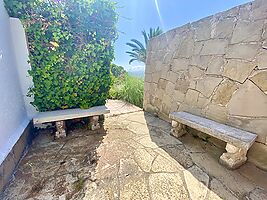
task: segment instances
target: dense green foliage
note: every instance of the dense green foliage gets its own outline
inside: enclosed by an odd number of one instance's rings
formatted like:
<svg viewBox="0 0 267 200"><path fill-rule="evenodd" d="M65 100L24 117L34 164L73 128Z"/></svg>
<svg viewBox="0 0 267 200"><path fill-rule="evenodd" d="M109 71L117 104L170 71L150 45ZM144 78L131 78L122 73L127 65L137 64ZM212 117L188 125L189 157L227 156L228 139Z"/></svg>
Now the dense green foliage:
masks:
<svg viewBox="0 0 267 200"><path fill-rule="evenodd" d="M146 61L146 50L148 43L150 39L159 35L163 33L163 32L158 26L156 29L150 28L150 29L149 33L146 33L146 31L142 31L142 34L144 38L145 44L146 45L141 44L143 43L135 39L132 39L131 42L126 43L130 48L131 46L131 51L127 51L126 53L128 53L130 55L131 59L129 62L129 64L130 64L135 61L139 61L145 63Z"/></svg>
<svg viewBox="0 0 267 200"><path fill-rule="evenodd" d="M127 72L126 71L122 66L119 66L115 64L111 64L111 73L114 78L119 78L124 76L124 74L125 76Z"/></svg>
<svg viewBox="0 0 267 200"><path fill-rule="evenodd" d="M30 55L29 60L32 69L28 72L33 77L34 87L30 88L29 95L34 95L34 101L31 103L40 111L45 111L72 108L88 108L97 105L103 105L108 96L108 92L111 84L110 67L112 61L114 57L114 50L113 45L117 35L116 27L117 17L115 10L115 4L107 0L5 0L5 4L10 16L20 18L26 31Z"/></svg>
<svg viewBox="0 0 267 200"><path fill-rule="evenodd" d="M113 99L117 99L126 101L142 108L143 107L143 103L144 83L144 79L142 78L131 76L127 74L122 78L116 78L110 90L110 98Z"/></svg>

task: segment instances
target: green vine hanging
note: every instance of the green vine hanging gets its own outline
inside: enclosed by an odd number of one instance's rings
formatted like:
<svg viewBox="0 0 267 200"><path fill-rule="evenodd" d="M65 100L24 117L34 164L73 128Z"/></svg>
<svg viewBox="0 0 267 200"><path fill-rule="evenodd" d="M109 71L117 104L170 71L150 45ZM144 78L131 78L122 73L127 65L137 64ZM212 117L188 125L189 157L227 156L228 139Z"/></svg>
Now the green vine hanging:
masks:
<svg viewBox="0 0 267 200"><path fill-rule="evenodd" d="M111 63L114 57L114 43L117 37L116 25L118 17L115 8L115 3L105 0L5 0L5 5L10 16L19 18L22 22L27 36L29 51L29 61L31 65L31 69L28 73L33 77L34 87L29 89L29 96L34 95L34 101L31 103L40 111L47 111L71 108L88 108L98 105L103 105L108 96L111 81L110 74L110 69Z"/></svg>

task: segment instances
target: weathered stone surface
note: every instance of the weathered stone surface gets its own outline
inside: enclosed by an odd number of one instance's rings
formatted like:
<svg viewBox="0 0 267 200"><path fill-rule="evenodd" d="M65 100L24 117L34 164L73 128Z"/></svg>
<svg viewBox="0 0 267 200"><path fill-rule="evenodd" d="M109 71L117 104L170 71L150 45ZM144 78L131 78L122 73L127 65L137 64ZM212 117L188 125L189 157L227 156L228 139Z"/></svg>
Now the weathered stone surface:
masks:
<svg viewBox="0 0 267 200"><path fill-rule="evenodd" d="M214 56L210 61L208 65L207 72L206 70L206 74L221 75L223 72L223 67L225 62L222 56Z"/></svg>
<svg viewBox="0 0 267 200"><path fill-rule="evenodd" d="M203 47L200 53L200 55L221 55L225 54L225 50L228 44L228 41L223 39L212 39L214 40L209 40L205 42Z"/></svg>
<svg viewBox="0 0 267 200"><path fill-rule="evenodd" d="M209 17L207 18L206 18L200 21L193 23L192 24L193 29L195 29L195 33L196 37L195 35L197 41L207 40L211 38L211 21L210 23L211 18Z"/></svg>
<svg viewBox="0 0 267 200"><path fill-rule="evenodd" d="M165 91L167 95L172 96L173 94L173 92L175 88L175 84L171 82L168 82L166 86L166 90Z"/></svg>
<svg viewBox="0 0 267 200"><path fill-rule="evenodd" d="M171 114L170 113L170 118L173 120L188 126L217 138L231 144L240 148L249 149L250 147L254 142L256 138L255 134L222 124L216 122L211 120L184 112L176 112Z"/></svg>
<svg viewBox="0 0 267 200"><path fill-rule="evenodd" d="M262 187L258 179L251 179L238 171L230 171L219 165L216 158L224 151L211 144L187 134L178 140L169 135L171 128L170 124L138 109L134 110L128 104L116 102L114 106L110 100L107 107L112 111L105 121L104 129L94 132L89 130L85 127L73 128L66 139L54 141L48 131L38 135L28 153L19 164L18 169L5 192L0 195L0 199L53 199L57 198L76 199L108 200L113 199L190 199L192 195L203 197L207 193L207 199L212 200L221 198L228 199L242 198L246 195L254 193L253 189ZM261 184L266 180L267 174L261 170ZM247 170L251 171L251 166L246 166ZM206 183L211 180L210 184Z"/></svg>
<svg viewBox="0 0 267 200"><path fill-rule="evenodd" d="M225 57L229 59L241 59L245 61L253 61L255 58L257 54L258 48L259 50L259 45L257 44L233 44L235 45L230 45L228 49L227 50L226 55Z"/></svg>
<svg viewBox="0 0 267 200"><path fill-rule="evenodd" d="M154 174L149 175L149 182L151 193L152 200L153 199L158 200L169 199L173 200L178 199L189 199L188 195L184 186L184 184L180 175L178 174L177 174L158 173Z"/></svg>
<svg viewBox="0 0 267 200"><path fill-rule="evenodd" d="M197 103L198 97L200 93L199 92L195 90L189 89L186 94L184 102L189 105L195 105Z"/></svg>
<svg viewBox="0 0 267 200"><path fill-rule="evenodd" d="M262 71L257 71L253 74L252 75L250 79L254 83L264 92L267 94L267 70L260 70Z"/></svg>
<svg viewBox="0 0 267 200"><path fill-rule="evenodd" d="M191 199L197 199L202 200L206 199L208 192L209 176L198 167L196 166L192 166L194 167L189 168L189 170L185 171L184 172L185 181L187 186L188 192L189 190L189 195Z"/></svg>
<svg viewBox="0 0 267 200"><path fill-rule="evenodd" d="M252 11L251 16L252 20L266 19L267 5L265 1L263 0L258 0L253 2L252 3Z"/></svg>
<svg viewBox="0 0 267 200"><path fill-rule="evenodd" d="M264 50L260 50L257 56L256 57L256 63L259 69L267 69L267 51L265 48Z"/></svg>
<svg viewBox="0 0 267 200"><path fill-rule="evenodd" d="M223 19L219 21L218 22L215 27L214 34L213 38L230 38L232 35L233 30L234 26L235 20L234 18L225 18L227 19Z"/></svg>
<svg viewBox="0 0 267 200"><path fill-rule="evenodd" d="M246 62L234 59L229 59L224 67L224 70L223 75L231 79L239 82L242 83L246 80L251 73L254 68L256 67L254 63L252 62Z"/></svg>
<svg viewBox="0 0 267 200"><path fill-rule="evenodd" d="M177 75L177 79L175 87L175 90L177 90L183 93L186 93L187 89L188 90L190 83L189 77L187 73L182 73L179 75Z"/></svg>
<svg viewBox="0 0 267 200"><path fill-rule="evenodd" d="M189 61L189 59L185 58L175 58L177 59L173 59L172 66L172 71L177 72L182 71L188 69Z"/></svg>
<svg viewBox="0 0 267 200"><path fill-rule="evenodd" d="M184 37L186 38L182 38L182 40L178 47L178 48L175 53L174 58L190 58L193 52L193 48L192 47L194 44L194 40L192 32L190 32Z"/></svg>
<svg viewBox="0 0 267 200"><path fill-rule="evenodd" d="M250 161L256 164L259 168L264 170L267 171L267 149L266 145L259 143L256 142L251 148L249 152L248 151L248 155L249 161Z"/></svg>
<svg viewBox="0 0 267 200"><path fill-rule="evenodd" d="M215 89L219 84L222 80L222 78L221 78L206 76L206 77L197 81L196 90L198 91L206 97L210 97L213 92Z"/></svg>
<svg viewBox="0 0 267 200"><path fill-rule="evenodd" d="M230 114L234 116L238 116L257 117L266 117L267 115L267 96L254 84L251 81L247 80L234 94L228 105L229 111Z"/></svg>
<svg viewBox="0 0 267 200"><path fill-rule="evenodd" d="M92 116L97 116L105 114L110 112L107 108L106 106L97 106L89 109L69 109L56 111L42 112L37 114L33 119L34 124L39 124L43 123L50 122L65 120L77 118L80 118Z"/></svg>
<svg viewBox="0 0 267 200"><path fill-rule="evenodd" d="M247 195L246 198L249 198L251 200L263 200L267 199L267 192L261 189L258 188L254 190Z"/></svg>
<svg viewBox="0 0 267 200"><path fill-rule="evenodd" d="M263 21L252 21L254 22L248 21L238 21L235 27L231 41L232 44L244 42L252 42L259 41L261 37L263 26Z"/></svg>
<svg viewBox="0 0 267 200"><path fill-rule="evenodd" d="M164 79L160 79L158 83L158 88L162 89L166 89L166 86L168 81Z"/></svg>
<svg viewBox="0 0 267 200"><path fill-rule="evenodd" d="M210 183L210 188L209 195L208 195L210 200L217 199L221 199L234 200L238 200L238 198L231 193L227 188L226 186L221 183L221 182L216 179L213 178Z"/></svg>
<svg viewBox="0 0 267 200"><path fill-rule="evenodd" d="M196 79L202 77L204 74L204 70L201 69L195 66L190 66L189 69L189 75L191 79Z"/></svg>
<svg viewBox="0 0 267 200"><path fill-rule="evenodd" d="M238 85L234 82L226 79L219 85L214 94L212 98L212 101L216 104L223 105L221 106L226 106L230 100L234 92L238 89Z"/></svg>
<svg viewBox="0 0 267 200"><path fill-rule="evenodd" d="M156 80L163 79L172 83L166 88L164 81L155 82L156 88L153 84L145 85L144 104L144 109L148 108L162 118L168 120L167 116L168 112L179 111L185 111L210 118L221 123L232 125L241 129L254 132L258 135L257 141L266 144L266 138L267 136L265 119L267 115L266 104L266 89L267 49L267 1L263 0L256 0L256 1L248 3L183 26L172 30L161 36L152 40L152 44L153 48L148 47L148 53L147 69L148 76L147 80L153 80L153 75L149 74L148 71L156 72ZM173 91L173 84L176 85Z"/></svg>
<svg viewBox="0 0 267 200"><path fill-rule="evenodd" d="M205 109L206 113L205 111L205 116L210 119L214 120L218 122L223 123L227 120L227 109L224 107L219 105L209 104Z"/></svg>
<svg viewBox="0 0 267 200"><path fill-rule="evenodd" d="M266 138L267 125L266 127L267 119L265 118L255 118L253 119L241 117L235 116L231 116L230 118L229 116L230 125L238 127L242 127L243 129L248 131L257 133L258 136L256 141L266 144L267 143Z"/></svg>
<svg viewBox="0 0 267 200"><path fill-rule="evenodd" d="M185 95L184 93L179 91L180 90L175 90L173 94L173 101L180 102L180 103L184 101Z"/></svg>
<svg viewBox="0 0 267 200"><path fill-rule="evenodd" d="M222 154L220 157L220 163L230 169L236 169L242 165L247 161L247 149L239 148L229 143L227 143L225 148L227 152Z"/></svg>

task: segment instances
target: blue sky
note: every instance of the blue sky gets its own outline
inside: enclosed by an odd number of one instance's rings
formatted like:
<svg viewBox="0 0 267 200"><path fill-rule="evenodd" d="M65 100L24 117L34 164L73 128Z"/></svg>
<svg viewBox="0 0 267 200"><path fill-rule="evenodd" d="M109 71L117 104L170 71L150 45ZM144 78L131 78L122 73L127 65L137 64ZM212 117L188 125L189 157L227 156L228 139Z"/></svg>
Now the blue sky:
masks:
<svg viewBox="0 0 267 200"><path fill-rule="evenodd" d="M175 28L187 23L195 21L202 18L231 8L244 3L249 2L249 0L115 0L118 4L118 11L120 16L118 25L119 37L115 45L115 63L131 70L137 69L144 64L135 62L130 65L128 64L130 57L125 52L130 48L125 44L133 38L143 41L141 33L142 30L147 30L151 27L155 27L160 26L165 31ZM156 2L157 2L159 11L161 18L160 17L157 10Z"/></svg>

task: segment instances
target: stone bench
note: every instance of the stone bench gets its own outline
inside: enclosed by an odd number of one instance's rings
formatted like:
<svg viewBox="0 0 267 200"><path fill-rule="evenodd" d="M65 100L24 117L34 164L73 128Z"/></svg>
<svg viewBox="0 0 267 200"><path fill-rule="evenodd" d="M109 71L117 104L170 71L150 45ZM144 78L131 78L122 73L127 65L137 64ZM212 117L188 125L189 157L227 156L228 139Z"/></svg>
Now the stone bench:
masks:
<svg viewBox="0 0 267 200"><path fill-rule="evenodd" d="M55 122L57 131L56 132L56 138L66 137L66 131L65 120L89 117L90 125L92 130L95 130L100 128L99 120L99 116L110 112L107 108L106 106L97 106L89 109L70 109L53 111L45 112L41 112L37 114L33 118L33 125L37 125L50 122Z"/></svg>
<svg viewBox="0 0 267 200"><path fill-rule="evenodd" d="M247 152L257 138L257 135L246 131L223 124L198 116L189 113L183 112L175 112L168 115L172 121L172 127L171 134L178 138L186 133L186 125L197 130L205 133L226 142L226 151L228 152L221 154L219 162L222 164L231 169L237 168L246 162L247 158Z"/></svg>

